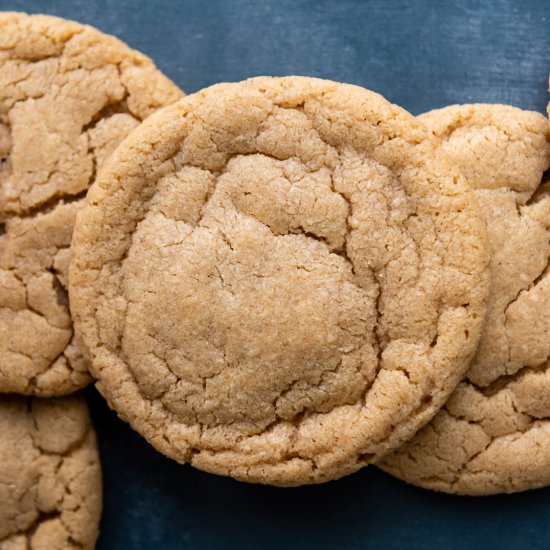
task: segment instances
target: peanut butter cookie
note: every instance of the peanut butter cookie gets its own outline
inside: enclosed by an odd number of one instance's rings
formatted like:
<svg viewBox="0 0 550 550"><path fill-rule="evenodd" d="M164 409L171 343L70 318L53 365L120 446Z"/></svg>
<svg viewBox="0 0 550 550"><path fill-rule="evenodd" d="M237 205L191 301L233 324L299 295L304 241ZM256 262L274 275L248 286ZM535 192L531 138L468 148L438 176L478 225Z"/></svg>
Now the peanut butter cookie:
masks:
<svg viewBox="0 0 550 550"><path fill-rule="evenodd" d="M94 431L91 425L85 400L81 395L44 400L19 396L5 396L0 396L0 546L1 550L93 549L96 541L101 510L101 474Z"/></svg>
<svg viewBox="0 0 550 550"><path fill-rule="evenodd" d="M119 142L142 120L159 107L173 102L182 95L178 88L162 75L148 58L128 48L125 44L90 27L48 16L2 13L0 19L0 376L0 391L42 396L67 394L90 382L86 363L74 338L66 291L70 244L75 215L96 172Z"/></svg>
<svg viewBox="0 0 550 550"><path fill-rule="evenodd" d="M483 221L472 193L456 169L437 156L433 138L415 118L374 93L358 87L310 78L255 78L241 83L217 85L186 98L152 116L123 142L102 170L76 223L70 278L71 305L76 327L89 351L99 389L117 412L164 454L202 469L248 481L285 485L321 482L355 471L400 444L433 416L463 375L475 349L486 302L488 256Z"/></svg>
<svg viewBox="0 0 550 550"><path fill-rule="evenodd" d="M435 419L412 440L388 457L380 464L383 469L411 483L436 490L477 495L523 490L550 484L550 279L548 271L550 252L550 188L543 175L550 165L550 150L548 120L540 114L502 105L462 105L433 111L419 117L440 138L442 149L451 156L472 184L485 216L491 249L491 291L486 321L476 355L464 380Z"/></svg>

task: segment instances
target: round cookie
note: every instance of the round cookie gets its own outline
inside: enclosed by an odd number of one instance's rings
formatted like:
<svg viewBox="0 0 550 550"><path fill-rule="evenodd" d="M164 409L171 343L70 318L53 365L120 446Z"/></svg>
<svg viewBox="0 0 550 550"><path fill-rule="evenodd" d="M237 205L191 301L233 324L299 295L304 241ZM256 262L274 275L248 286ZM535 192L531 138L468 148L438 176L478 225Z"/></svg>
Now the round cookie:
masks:
<svg viewBox="0 0 550 550"><path fill-rule="evenodd" d="M80 548L91 549L95 547L101 510L101 473L94 430L91 424L85 399L80 395L45 400L12 395L2 395L0 399L0 547L4 550Z"/></svg>
<svg viewBox="0 0 550 550"><path fill-rule="evenodd" d="M413 439L380 463L383 469L410 483L441 491L476 495L518 491L550 484L550 278L547 273L550 250L550 188L543 173L550 167L550 151L548 120L540 114L502 105L462 105L433 111L419 117L441 139L442 149L454 159L471 182L485 216L491 250L491 290L486 320L477 352L465 379L458 387L440 413Z"/></svg>
<svg viewBox="0 0 550 550"><path fill-rule="evenodd" d="M248 481L285 485L322 482L354 471L401 443L432 417L458 382L475 350L486 300L488 258L483 220L467 184L450 164L436 157L434 141L417 119L373 93L358 87L310 78L255 78L241 83L216 85L186 98L152 116L123 142L99 175L76 222L70 278L71 307L77 329L89 351L99 389L114 409L161 452L202 469Z"/></svg>
<svg viewBox="0 0 550 550"><path fill-rule="evenodd" d="M0 391L42 396L62 395L76 390L91 381L86 363L74 338L66 291L71 237L76 213L97 170L122 139L153 111L178 99L182 94L176 86L160 73L149 59L117 40L90 27L49 16L1 13L0 21Z"/></svg>

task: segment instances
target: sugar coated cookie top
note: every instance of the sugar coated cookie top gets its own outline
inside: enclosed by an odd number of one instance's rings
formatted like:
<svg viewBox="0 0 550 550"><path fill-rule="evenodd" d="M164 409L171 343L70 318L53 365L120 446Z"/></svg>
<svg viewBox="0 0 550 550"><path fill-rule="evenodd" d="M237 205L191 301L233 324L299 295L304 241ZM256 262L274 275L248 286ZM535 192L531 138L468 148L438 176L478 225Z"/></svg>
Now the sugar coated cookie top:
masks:
<svg viewBox="0 0 550 550"><path fill-rule="evenodd" d="M311 78L255 78L241 83L217 85L186 98L152 116L122 143L100 174L77 221L70 279L70 296L75 323L91 355L99 388L116 410L164 454L204 469L246 480L285 485L320 482L358 469L403 441L435 414L464 372L476 346L486 301L488 259L484 225L473 195L460 175L436 150L432 136L418 120L376 94L360 88Z"/></svg>

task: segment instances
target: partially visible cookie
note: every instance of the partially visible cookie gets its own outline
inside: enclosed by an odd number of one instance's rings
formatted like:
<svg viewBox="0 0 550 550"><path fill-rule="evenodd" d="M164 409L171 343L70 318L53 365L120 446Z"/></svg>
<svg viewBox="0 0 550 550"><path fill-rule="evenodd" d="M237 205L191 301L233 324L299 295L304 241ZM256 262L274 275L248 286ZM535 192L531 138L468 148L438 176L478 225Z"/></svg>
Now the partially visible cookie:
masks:
<svg viewBox="0 0 550 550"><path fill-rule="evenodd" d="M183 93L156 69L152 61L119 41L90 27L48 16L2 13L0 17L0 225L0 300L0 391L42 396L60 395L74 391L91 381L86 363L73 334L66 288L72 230L76 213L98 169L122 139L153 111L180 98Z"/></svg>
<svg viewBox="0 0 550 550"><path fill-rule="evenodd" d="M540 114L502 105L462 105L433 111L419 117L441 139L441 146L454 160L472 184L485 216L491 248L491 291L487 317L477 353L464 380L435 419L414 438L379 464L385 470L411 483L424 487L453 493L482 494L519 491L550 484L550 274L548 269L550 254L550 184L544 174L550 165L550 150L548 120Z"/></svg>
<svg viewBox="0 0 550 550"><path fill-rule="evenodd" d="M439 409L463 374L475 350L486 301L488 259L484 225L472 193L458 172L437 155L432 136L414 117L374 93L357 87L307 77L263 78L215 86L183 99L151 117L126 139L100 173L76 222L70 278L71 306L77 328L89 350L98 387L114 409L163 453L203 469L249 481L285 485L322 482L354 471L406 440Z"/></svg>
<svg viewBox="0 0 550 550"><path fill-rule="evenodd" d="M7 550L93 549L97 536L102 504L101 473L95 435L84 397L80 395L44 400L19 396L0 396L0 549Z"/></svg>

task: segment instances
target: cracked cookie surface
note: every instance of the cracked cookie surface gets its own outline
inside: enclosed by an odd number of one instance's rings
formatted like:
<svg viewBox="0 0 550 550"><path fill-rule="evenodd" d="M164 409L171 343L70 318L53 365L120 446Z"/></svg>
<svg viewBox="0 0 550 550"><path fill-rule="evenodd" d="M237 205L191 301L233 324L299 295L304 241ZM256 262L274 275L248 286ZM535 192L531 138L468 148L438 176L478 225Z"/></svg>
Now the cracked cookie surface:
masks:
<svg viewBox="0 0 550 550"><path fill-rule="evenodd" d="M410 441L379 464L383 469L407 481L423 487L456 493L483 494L518 491L550 484L550 281L548 266L550 251L550 187L547 181L550 162L550 148L547 119L540 114L500 105L463 105L432 111L419 117L441 140L441 146L460 167L473 186L486 220L491 251L491 288L486 320L476 355L463 381L434 420Z"/></svg>
<svg viewBox="0 0 550 550"><path fill-rule="evenodd" d="M95 436L84 397L76 394L71 396L44 400L12 395L0 396L0 546L3 550L79 549L91 549L95 547L101 510L101 474Z"/></svg>
<svg viewBox="0 0 550 550"><path fill-rule="evenodd" d="M126 139L91 188L88 201L76 223L69 286L75 325L90 353L98 387L114 409L162 453L205 470L249 481L286 485L320 482L353 472L403 441L433 416L463 374L476 346L486 299L488 261L483 220L463 178L435 154L434 143L423 124L378 95L358 87L299 77L253 79L241 83L217 85L188 97L152 117Z"/></svg>
<svg viewBox="0 0 550 550"><path fill-rule="evenodd" d="M90 27L48 16L2 13L0 17L0 225L0 358L0 391L42 396L63 395L86 385L90 380L86 362L74 337L66 289L72 230L76 213L96 172L123 138L153 111L178 99L183 93L158 71L150 60L119 41Z"/></svg>

